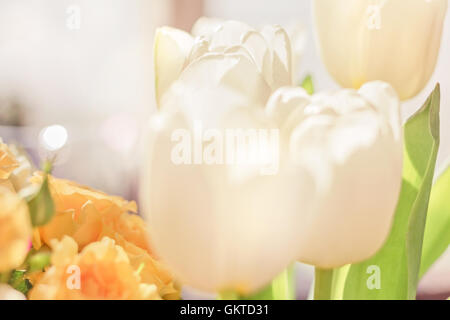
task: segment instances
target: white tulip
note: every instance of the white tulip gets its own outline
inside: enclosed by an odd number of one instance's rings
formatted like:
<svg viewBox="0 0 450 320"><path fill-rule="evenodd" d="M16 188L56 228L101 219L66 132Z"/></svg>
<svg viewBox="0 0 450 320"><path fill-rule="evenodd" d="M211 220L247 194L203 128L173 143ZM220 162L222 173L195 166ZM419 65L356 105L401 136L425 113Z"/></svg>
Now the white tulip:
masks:
<svg viewBox="0 0 450 320"><path fill-rule="evenodd" d="M293 71L293 59L290 39L286 31L279 26L266 26L259 31L241 22L206 18L200 18L193 28L192 35L181 30L165 27L158 29L156 33L154 50L156 81L156 93L158 105L163 104L162 99L164 95L185 70L188 69L200 59L206 59L210 56L214 56L216 60L221 59L226 60L230 57L234 57L240 60L248 60L244 63L251 63L257 74L262 80L260 91L265 90L269 94L280 87L292 85L294 80ZM303 33L298 28L294 28L296 37L295 45L299 52L302 48L301 41ZM246 76L244 69L240 67L235 70L242 73L234 76L241 78L242 85L244 85ZM297 60L301 53L296 52L295 56ZM235 59L229 63L237 63Z"/></svg>
<svg viewBox="0 0 450 320"><path fill-rule="evenodd" d="M367 81L380 80L390 83L395 89L402 100L414 97L424 88L434 71L439 51L443 26L448 4L446 0L314 0L315 23L323 60L331 75L343 86L349 88L358 88Z"/></svg>
<svg viewBox="0 0 450 320"><path fill-rule="evenodd" d="M157 86L160 112L151 121L146 147L141 199L151 230L152 242L160 255L173 269L183 282L204 290L214 292L230 289L246 294L261 288L297 258L299 236L296 230L301 221L298 211L309 211L307 203L313 198L308 187L311 181L298 170L295 177L279 163L280 155L285 146L275 149L262 147L263 162L247 163L221 163L207 164L208 159L198 165L192 154L193 165L179 165L173 157L174 145L173 134L184 128L193 135L191 140L193 152L200 146L205 153L209 143L203 140L207 132L200 136L195 135L195 124L200 123L205 130L224 136L227 129L264 130L277 129L274 122L265 115L264 108L272 92L281 87L293 84L290 39L280 26L268 26L259 31L237 21L211 21L201 18L194 28L194 36L175 29L163 28L157 32L155 48L155 65L158 82ZM266 159L273 160L273 168L267 167ZM244 151L257 153L251 146ZM260 174L268 169L271 174Z"/></svg>
<svg viewBox="0 0 450 320"><path fill-rule="evenodd" d="M275 117L285 137L289 137L290 149L290 157L294 165L308 171L313 178L316 198L310 215L304 215L302 221L297 230L301 237L299 245L299 260L323 268L332 268L365 260L374 254L381 248L389 233L400 190L402 173L402 133L400 117L400 102L394 90L389 84L378 82L366 83L359 91L347 89L331 93L318 94L309 98L301 88L282 88L273 95L266 109L268 113Z"/></svg>
<svg viewBox="0 0 450 320"><path fill-rule="evenodd" d="M177 142L172 141L173 133L183 127L191 132L195 131L179 117L163 114L152 119L146 147L145 168L143 172L140 198L149 224L152 243L160 256L173 270L182 282L199 289L211 292L219 292L223 290L235 290L243 294L248 294L262 288L298 257L299 235L298 228L302 222L302 216L309 214L310 199L314 198L309 175L299 170L293 175L285 168L280 167L275 175L262 175L258 165L247 165L207 164L206 158L202 164L175 164L172 156ZM243 109L223 116L224 121L218 132L223 133L227 128L236 127L244 129L266 128L256 109L246 113ZM191 142L194 150L201 142L193 134ZM203 142L204 151L208 144Z"/></svg>
<svg viewBox="0 0 450 320"><path fill-rule="evenodd" d="M26 300L26 299L25 295L18 291L14 289L10 286L6 284L0 284L0 300Z"/></svg>

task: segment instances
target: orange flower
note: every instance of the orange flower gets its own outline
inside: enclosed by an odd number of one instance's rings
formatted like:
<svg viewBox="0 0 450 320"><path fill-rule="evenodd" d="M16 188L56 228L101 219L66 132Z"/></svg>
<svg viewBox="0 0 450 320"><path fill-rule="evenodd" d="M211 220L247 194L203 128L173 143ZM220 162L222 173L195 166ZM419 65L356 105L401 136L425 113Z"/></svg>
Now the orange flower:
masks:
<svg viewBox="0 0 450 320"><path fill-rule="evenodd" d="M104 193L76 183L68 180L55 178L56 177L49 176L49 183L50 189L55 205L56 211L62 212L68 210L74 210L75 215L79 214L84 204L89 200L90 200L98 211L102 213L112 208L116 208L123 212L137 212L137 207L135 201L129 202L118 196L111 196ZM31 179L32 183L41 184L43 180L43 174L38 172Z"/></svg>
<svg viewBox="0 0 450 320"><path fill-rule="evenodd" d="M164 300L175 300L180 299L181 294L180 289L174 281L172 274L166 266L152 257L147 251L126 240L122 235L110 229L105 229L102 234L102 236L106 236L114 239L118 245L120 245L125 251L130 259L130 263L133 267L141 276L143 282L154 284L157 286L159 294Z"/></svg>
<svg viewBox="0 0 450 320"><path fill-rule="evenodd" d="M70 181L49 176L49 185L52 196L54 200L56 212L55 216L50 223L40 229L40 234L43 242L49 246L51 239L60 239L65 235L72 236L77 242L80 248L94 241L100 240L99 236L104 228L110 228L120 233L125 239L150 252L147 236L147 232L145 224L139 216L127 213L130 212L137 212L136 202L129 202L117 196L110 196L104 193L82 186ZM37 184L41 183L43 176L39 173L33 176L32 181Z"/></svg>
<svg viewBox="0 0 450 320"><path fill-rule="evenodd" d="M153 257L148 243L147 228L142 218L137 215L128 213L128 211L137 212L135 202L129 202L119 197L113 197L103 193L74 183L66 180L49 177L50 190L55 203L56 211L55 215L49 224L39 228L39 234L34 239L33 243L36 248L40 248L41 242L50 246L53 240L60 240L69 235L77 243L77 247L81 249L106 237L113 239L120 246L124 249L130 260L130 264L135 271L139 271L145 283L155 284L160 295L165 299L180 299L180 290L174 284L172 275L165 266ZM42 179L41 174L36 174L31 180L36 183L40 183Z"/></svg>
<svg viewBox="0 0 450 320"><path fill-rule="evenodd" d="M30 185L30 179L32 174L33 168L32 164L30 161L26 152L14 145L10 145L9 148L12 153L13 154L18 165L13 171L9 179L14 187L15 191L17 192L21 191L26 188Z"/></svg>
<svg viewBox="0 0 450 320"><path fill-rule="evenodd" d="M16 160L14 155L7 145L3 143L3 142L0 137L0 180L5 180L9 178L13 170L19 167L19 164Z"/></svg>
<svg viewBox="0 0 450 320"><path fill-rule="evenodd" d="M19 167L19 164L11 151L6 144L5 145L0 137L0 186L10 190L11 191L15 191L14 186L9 178L14 170Z"/></svg>
<svg viewBox="0 0 450 320"><path fill-rule="evenodd" d="M21 265L23 262L27 254L32 231L27 204L19 196L7 189L0 187L0 272L8 271Z"/></svg>
<svg viewBox="0 0 450 320"><path fill-rule="evenodd" d="M14 145L8 146L2 142L0 137L0 185L7 188L12 191L17 192L24 188L28 185L30 176L31 176L32 167L26 155L20 152L18 148Z"/></svg>
<svg viewBox="0 0 450 320"><path fill-rule="evenodd" d="M71 238L66 236L60 241L52 241L52 265L40 278L34 286L29 295L30 299L102 299L160 299L156 285L143 283L139 274L133 268L128 257L123 248L115 244L115 240L105 237L100 241L89 244L78 254L78 244Z"/></svg>

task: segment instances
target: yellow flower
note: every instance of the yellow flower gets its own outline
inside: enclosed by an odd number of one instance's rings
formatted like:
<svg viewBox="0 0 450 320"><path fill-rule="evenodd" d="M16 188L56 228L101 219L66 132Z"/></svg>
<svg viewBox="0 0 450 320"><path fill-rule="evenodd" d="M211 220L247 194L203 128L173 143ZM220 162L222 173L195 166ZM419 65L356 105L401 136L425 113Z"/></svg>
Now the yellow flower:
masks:
<svg viewBox="0 0 450 320"><path fill-rule="evenodd" d="M0 137L0 185L7 188L12 191L17 192L28 186L32 170L32 166L26 155L13 145L8 146L2 142Z"/></svg>
<svg viewBox="0 0 450 320"><path fill-rule="evenodd" d="M14 186L13 185L9 179L0 179L0 187L7 189L10 191L15 192Z"/></svg>
<svg viewBox="0 0 450 320"><path fill-rule="evenodd" d="M13 170L19 167L19 163L15 159L14 155L7 145L3 143L2 139L0 137L0 180L4 180L9 178Z"/></svg>
<svg viewBox="0 0 450 320"><path fill-rule="evenodd" d="M34 286L29 295L30 299L38 300L43 299L68 299L72 300L89 299L160 299L156 285L143 283L140 276L133 268L128 257L123 248L115 244L114 240L106 237L98 242L91 243L78 254L78 244L71 238L66 236L60 241L52 241L52 265L40 278Z"/></svg>
<svg viewBox="0 0 450 320"><path fill-rule="evenodd" d="M113 207L117 208L124 212L128 211L133 212L137 211L136 203L127 201L120 197L116 196L111 196L101 192L65 179L60 179L49 176L49 184L51 193L55 203L55 209L60 212L68 210L74 210L75 215L79 214L83 205L89 200L93 203L95 207L98 211L103 212ZM34 183L38 184L42 183L43 177L42 173L35 173L31 180Z"/></svg>
<svg viewBox="0 0 450 320"><path fill-rule="evenodd" d="M33 243L37 249L43 243L51 246L52 240L60 240L69 235L76 242L79 249L83 249L91 243L99 241L105 237L113 239L125 250L135 271L139 271L146 283L155 284L161 296L165 299L178 299L180 295L179 289L174 286L172 275L163 264L155 260L148 244L147 229L143 219L137 215L128 213L128 211L137 212L136 204L125 200L119 197L113 197L92 189L78 185L70 181L49 177L50 190L55 203L56 213L50 223L40 228L38 234L34 236ZM37 173L32 180L36 183L40 183L41 175Z"/></svg>
<svg viewBox="0 0 450 320"><path fill-rule="evenodd" d="M33 167L26 153L26 152L14 145L10 145L9 148L14 156L18 166L13 170L9 179L11 182L16 192L18 192L26 188L30 185L30 179L33 171Z"/></svg>
<svg viewBox="0 0 450 320"><path fill-rule="evenodd" d="M102 192L85 187L64 179L59 179L49 176L49 186L55 205L56 214L50 223L40 229L40 234L43 242L49 246L51 239L60 239L65 235L69 235L73 237L81 248L94 241L98 241L100 234L104 228L108 227L120 233L127 240L144 249L149 250L146 227L143 221L139 216L130 214L128 212L137 212L136 202L129 202L117 196L110 196ZM43 176L39 173L32 178L33 183L40 183Z"/></svg>
<svg viewBox="0 0 450 320"><path fill-rule="evenodd" d="M118 245L119 245L124 249L127 254L131 264L136 271L139 272L143 282L148 283L155 284L161 297L166 300L175 300L180 299L180 289L174 281L172 274L165 265L152 257L147 251L124 239L122 235L109 229L105 229L103 235L114 239Z"/></svg>
<svg viewBox="0 0 450 320"><path fill-rule="evenodd" d="M5 188L0 188L0 272L8 271L21 265L23 262L27 254L32 231L27 204L19 196Z"/></svg>

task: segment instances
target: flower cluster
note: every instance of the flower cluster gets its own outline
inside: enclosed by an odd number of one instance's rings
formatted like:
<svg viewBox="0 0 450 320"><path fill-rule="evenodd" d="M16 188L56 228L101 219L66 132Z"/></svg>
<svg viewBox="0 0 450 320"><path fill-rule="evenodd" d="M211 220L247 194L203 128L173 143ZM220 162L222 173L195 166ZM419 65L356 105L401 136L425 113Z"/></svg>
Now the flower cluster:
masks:
<svg viewBox="0 0 450 320"><path fill-rule="evenodd" d="M30 163L15 155L12 148L2 143L0 147L0 171L1 175L0 210L0 272L8 272L14 269L26 271L25 277L32 287L28 294L29 299L179 299L180 293L169 270L154 256L149 246L146 227L142 219L138 216L136 203L79 185L73 182L49 176L42 172L32 172ZM26 200L22 198L23 190L38 190L43 183L48 178L48 185L54 205L54 213L49 223L32 229L29 211ZM30 257L33 252L44 252L50 248L51 252L50 264L41 270L27 270L26 256ZM74 287L69 285L71 274L70 270L75 267L79 272L79 285ZM24 167L29 169L27 175L23 175ZM34 247L30 252L30 241Z"/></svg>
<svg viewBox="0 0 450 320"><path fill-rule="evenodd" d="M32 230L26 202L16 193L20 190L22 182L20 178L28 165L23 157L16 157L12 149L5 145L0 138L0 272L5 272L17 267L22 263L26 256L28 251Z"/></svg>
<svg viewBox="0 0 450 320"><path fill-rule="evenodd" d="M288 265L297 260L325 268L332 268L367 259L381 247L389 232L400 190L402 171L402 137L399 97L390 85L379 81L366 84L358 90L346 89L312 95L296 84L293 75L293 50L289 34L280 26L266 26L259 31L243 23L202 18L195 24L192 35L166 26L158 31L155 42L155 54L159 113L150 121L147 150L141 187L144 210L152 224L152 237L155 247L183 281L203 290L218 292L231 289L246 295L260 289ZM250 137L252 132L278 131L278 149L270 150L267 143L258 145L260 157L275 154L280 166L270 175L261 175L261 162L227 165L212 160L191 165L173 161L173 154L181 151L174 145L180 128L191 134L187 145L203 145L202 153L223 154L220 139L213 139L231 129L246 133L242 138L246 150L252 150ZM195 127L197 123L214 134L207 137L200 137Z"/></svg>

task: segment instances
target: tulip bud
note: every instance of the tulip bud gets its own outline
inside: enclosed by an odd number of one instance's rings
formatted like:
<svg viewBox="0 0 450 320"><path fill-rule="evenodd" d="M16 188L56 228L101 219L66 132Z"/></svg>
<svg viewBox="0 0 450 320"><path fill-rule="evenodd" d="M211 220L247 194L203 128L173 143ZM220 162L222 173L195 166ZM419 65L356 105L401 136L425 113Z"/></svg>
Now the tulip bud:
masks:
<svg viewBox="0 0 450 320"><path fill-rule="evenodd" d="M426 85L434 71L440 47L443 24L447 9L447 0L410 0L406 1L384 0L314 0L315 20L322 58L332 77L344 87L349 88L358 88L367 81L380 80L390 83L397 92L402 100L411 98L418 94Z"/></svg>

